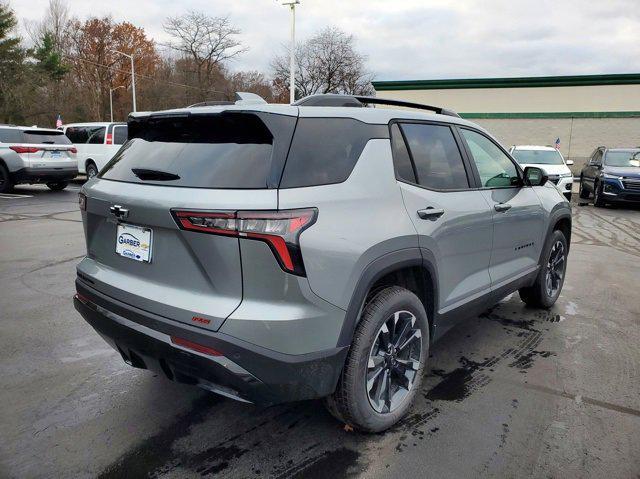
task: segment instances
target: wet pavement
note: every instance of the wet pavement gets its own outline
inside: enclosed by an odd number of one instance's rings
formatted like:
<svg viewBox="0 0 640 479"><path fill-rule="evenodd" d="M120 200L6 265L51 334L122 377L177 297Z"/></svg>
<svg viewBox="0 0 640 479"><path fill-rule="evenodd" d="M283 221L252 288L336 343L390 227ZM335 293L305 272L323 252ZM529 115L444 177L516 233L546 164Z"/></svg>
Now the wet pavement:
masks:
<svg viewBox="0 0 640 479"><path fill-rule="evenodd" d="M263 408L239 403L127 366L76 313L71 302L76 264L86 250L76 200L77 184L57 194L40 187L18 187L12 197L0 197L0 378L0 477L302 477L577 477L639 477L640 463L640 209L574 206L573 238L565 286L560 300L549 312L526 308L515 293L484 314L461 323L431 349L429 372L409 417L385 434L366 435L347 430L325 411L320 400Z"/></svg>

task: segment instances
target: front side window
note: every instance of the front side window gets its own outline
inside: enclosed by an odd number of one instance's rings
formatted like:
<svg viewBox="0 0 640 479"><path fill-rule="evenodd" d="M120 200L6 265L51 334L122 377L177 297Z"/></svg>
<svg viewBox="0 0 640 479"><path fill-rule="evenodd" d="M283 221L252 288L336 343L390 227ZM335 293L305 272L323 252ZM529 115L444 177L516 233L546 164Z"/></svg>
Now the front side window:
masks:
<svg viewBox="0 0 640 479"><path fill-rule="evenodd" d="M402 125L402 130L405 134L416 171L418 183L427 188L439 190L451 190L464 189L469 187L468 179L462 158L452 132L448 126L428 124L407 123Z"/></svg>
<svg viewBox="0 0 640 479"><path fill-rule="evenodd" d="M494 188L499 187L510 187L520 185L520 180L517 168L507 155L496 145L484 135L468 129L463 128L460 130L469 147L474 162L478 170L482 187Z"/></svg>

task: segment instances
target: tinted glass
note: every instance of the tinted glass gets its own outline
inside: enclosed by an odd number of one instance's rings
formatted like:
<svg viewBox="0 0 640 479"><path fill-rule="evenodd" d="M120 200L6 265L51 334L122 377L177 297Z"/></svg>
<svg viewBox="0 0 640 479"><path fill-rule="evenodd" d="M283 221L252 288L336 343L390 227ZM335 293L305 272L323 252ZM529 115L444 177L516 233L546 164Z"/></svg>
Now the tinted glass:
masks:
<svg viewBox="0 0 640 479"><path fill-rule="evenodd" d="M86 142L88 144L104 144L106 127L90 127L88 134L88 138Z"/></svg>
<svg viewBox="0 0 640 479"><path fill-rule="evenodd" d="M71 144L71 141L66 137L62 131L57 132L51 131L46 131L28 130L24 132L24 136L23 143L38 144Z"/></svg>
<svg viewBox="0 0 640 479"><path fill-rule="evenodd" d="M635 150L619 151L607 151L604 160L604 164L608 166L623 167L636 167L640 166L638 162L640 159L640 148Z"/></svg>
<svg viewBox="0 0 640 479"><path fill-rule="evenodd" d="M468 180L461 155L450 128L446 126L421 124L403 124L402 129L407 139L408 144L416 169L419 184L429 188L443 190L460 189L469 188Z"/></svg>
<svg viewBox="0 0 640 479"><path fill-rule="evenodd" d="M416 183L416 178L406 144L403 137L398 124L393 124L391 128L391 141L396 178L402 180L408 181L412 183Z"/></svg>
<svg viewBox="0 0 640 479"><path fill-rule="evenodd" d="M257 115L235 113L234 114L194 115L183 117L152 118L130 123L129 130L131 138L106 166L100 174L102 178L120 181L177 186L216 188L266 188L271 164L273 145L273 135Z"/></svg>
<svg viewBox="0 0 640 479"><path fill-rule="evenodd" d="M495 144L485 136L471 130L465 129L461 129L462 134L466 140L479 173L481 181L483 187L506 187L518 185L520 181L517 168L507 155Z"/></svg>
<svg viewBox="0 0 640 479"><path fill-rule="evenodd" d="M124 144L127 140L128 132L127 126L115 126L113 130L113 144L120 145Z"/></svg>
<svg viewBox="0 0 640 479"><path fill-rule="evenodd" d="M387 126L369 125L352 119L342 118L301 118L298 122L286 164L281 184L282 188L313 186L337 183L344 181L348 178L365 146L371 137L380 137L389 138Z"/></svg>
<svg viewBox="0 0 640 479"><path fill-rule="evenodd" d="M23 135L21 130L16 129L4 128L0 128L0 142L5 143L22 143L23 139Z"/></svg>
<svg viewBox="0 0 640 479"><path fill-rule="evenodd" d="M511 153L520 164L535 164L558 165L564 164L562 157L558 151L544 150L524 150L516 149Z"/></svg>

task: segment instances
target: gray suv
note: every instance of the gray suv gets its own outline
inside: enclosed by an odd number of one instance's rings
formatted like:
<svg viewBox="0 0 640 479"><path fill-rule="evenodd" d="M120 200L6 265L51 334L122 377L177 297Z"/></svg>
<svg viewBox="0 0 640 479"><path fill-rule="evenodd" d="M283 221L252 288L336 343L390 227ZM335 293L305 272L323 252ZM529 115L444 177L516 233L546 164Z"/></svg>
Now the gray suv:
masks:
<svg viewBox="0 0 640 479"><path fill-rule="evenodd" d="M133 367L152 369L173 380L192 384L238 400L264 404L324 397L331 414L362 431L383 431L405 416L426 372L430 345L462 318L478 314L515 290L530 305L549 309L558 298L564 281L571 231L570 205L538 167L521 168L497 141L481 128L442 108L364 97L318 95L291 105L271 105L257 101L130 115L128 141L97 177L87 182L79 195L88 252L77 268L75 308Z"/></svg>

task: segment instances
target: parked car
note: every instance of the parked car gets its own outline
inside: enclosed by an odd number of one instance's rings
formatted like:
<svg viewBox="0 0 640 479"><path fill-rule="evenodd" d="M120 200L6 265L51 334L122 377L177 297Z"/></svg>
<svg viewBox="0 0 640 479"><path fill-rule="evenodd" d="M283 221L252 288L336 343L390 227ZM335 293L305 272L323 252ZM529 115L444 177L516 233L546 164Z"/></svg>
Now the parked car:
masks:
<svg viewBox="0 0 640 479"><path fill-rule="evenodd" d="M96 123L77 123L65 125L62 130L76 147L78 151L78 170L80 174L86 174L88 178L94 177L107 163L127 140L127 123L112 123L98 122Z"/></svg>
<svg viewBox="0 0 640 479"><path fill-rule="evenodd" d="M571 197L573 182L573 174L567 165L573 165L573 160L565 160L558 149L548 146L522 145L514 145L508 150L523 168L530 166L536 166L544 169L548 176L550 182L555 183L564 196L570 201Z"/></svg>
<svg viewBox="0 0 640 479"><path fill-rule="evenodd" d="M427 369L430 345L461 319L478 314L515 290L527 304L548 309L557 300L563 285L571 235L571 207L539 167L523 170L487 131L445 109L376 98L335 95L308 96L293 105L248 104L189 108L156 113L133 113L129 120L129 141L91 183L85 184L79 197L87 243L87 255L77 266L75 308L132 366L151 369L171 379L192 384L243 401L265 404L324 397L333 416L363 431L382 431L406 415ZM362 107L378 103L415 110Z"/></svg>
<svg viewBox="0 0 640 479"><path fill-rule="evenodd" d="M580 198L587 199L593 194L595 206L603 206L607 203L618 203L629 202L640 203L640 148L609 148L602 146L595 149L588 162L581 171L580 180Z"/></svg>
<svg viewBox="0 0 640 479"><path fill-rule="evenodd" d="M0 193L10 192L15 184L29 184L44 183L51 189L56 191L64 189L70 180L78 175L76 149L62 132L54 129L5 125L0 125Z"/></svg>

